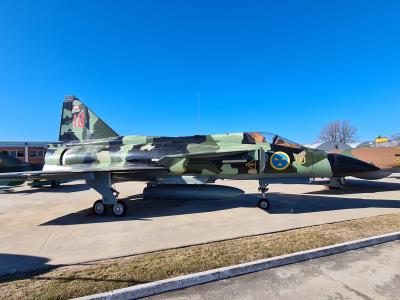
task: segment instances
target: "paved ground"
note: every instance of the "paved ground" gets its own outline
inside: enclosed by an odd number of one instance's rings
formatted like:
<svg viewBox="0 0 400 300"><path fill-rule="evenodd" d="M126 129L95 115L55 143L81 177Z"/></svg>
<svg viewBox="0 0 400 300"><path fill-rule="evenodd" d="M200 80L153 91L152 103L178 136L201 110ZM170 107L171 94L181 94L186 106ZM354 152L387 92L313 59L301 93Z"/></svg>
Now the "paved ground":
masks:
<svg viewBox="0 0 400 300"><path fill-rule="evenodd" d="M310 299L399 299L400 295L400 240L372 247L290 265L206 284L172 292L148 298L153 300L166 299L197 299Z"/></svg>
<svg viewBox="0 0 400 300"><path fill-rule="evenodd" d="M355 180L343 191L326 191L323 186L313 185L272 185L269 197L272 203L271 211L266 212L255 207L258 195L252 194L257 191L257 182L235 181L219 182L224 184L238 187L249 193L237 199L219 200L192 200L178 201L144 200L140 199L144 183L125 183L117 185L122 198L126 198L129 208L129 215L123 219L91 216L89 209L93 202L99 198L98 194L82 184L70 184L57 190L46 188L38 189L18 188L12 193L0 194L0 274L45 267L56 264L66 264L133 254L180 246L276 231L310 225L383 214L400 211L400 181L398 175L381 181L371 182Z"/></svg>

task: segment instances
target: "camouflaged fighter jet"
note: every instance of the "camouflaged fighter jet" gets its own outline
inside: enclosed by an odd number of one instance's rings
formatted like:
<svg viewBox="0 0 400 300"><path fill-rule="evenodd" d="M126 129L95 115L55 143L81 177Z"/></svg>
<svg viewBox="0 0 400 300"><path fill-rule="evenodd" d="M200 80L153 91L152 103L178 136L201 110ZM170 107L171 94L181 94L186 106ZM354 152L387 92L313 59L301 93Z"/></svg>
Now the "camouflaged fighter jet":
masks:
<svg viewBox="0 0 400 300"><path fill-rule="evenodd" d="M338 177L361 174L370 174L380 170L376 166L354 158L338 154L331 154L321 151L307 148L277 135L254 132L250 132L179 137L131 136L120 136L78 99L72 96L67 96L63 104L59 136L60 144L49 145L43 170L38 172L21 172L1 174L0 178L33 179L84 179L89 186L101 194L102 198L94 203L93 210L95 214L102 215L111 210L116 217L126 215L127 207L124 201L118 199L118 193L113 187L113 183L120 181L148 181L149 185L174 184L205 184L220 179L259 180L259 190L263 195L259 203L260 208L268 209L270 204L266 197L267 185L274 179L306 178L317 177Z"/></svg>
<svg viewBox="0 0 400 300"><path fill-rule="evenodd" d="M11 156L4 152L0 152L0 173L19 172L36 171L42 169L42 165L38 164L31 164L22 161L16 158ZM16 179L0 179L0 190L5 191L11 191L15 187L23 184L26 180ZM57 180L48 180L43 179L39 180L28 181L28 185L34 187L40 187L48 185L52 187L60 187L61 182Z"/></svg>
<svg viewBox="0 0 400 300"><path fill-rule="evenodd" d="M19 159L10 156L4 152L0 152L0 173L7 172L13 172L24 171L28 170L27 166L29 164L21 162ZM23 184L25 182L24 180L6 179L2 180L0 180L0 190L9 190L16 186Z"/></svg>

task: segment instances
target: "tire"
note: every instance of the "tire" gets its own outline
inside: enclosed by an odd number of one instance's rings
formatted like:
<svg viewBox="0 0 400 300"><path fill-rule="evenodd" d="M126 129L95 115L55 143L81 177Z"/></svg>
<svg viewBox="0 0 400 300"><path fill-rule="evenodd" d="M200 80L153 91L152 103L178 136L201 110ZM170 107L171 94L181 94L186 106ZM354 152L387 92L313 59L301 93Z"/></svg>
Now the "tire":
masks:
<svg viewBox="0 0 400 300"><path fill-rule="evenodd" d="M98 216L104 216L107 210L105 205L104 205L102 200L97 200L93 205L92 210L94 214Z"/></svg>
<svg viewBox="0 0 400 300"><path fill-rule="evenodd" d="M268 210L269 209L271 205L270 206L270 201L267 199L260 199L258 203L258 207L264 210Z"/></svg>
<svg viewBox="0 0 400 300"><path fill-rule="evenodd" d="M122 217L126 215L127 213L128 208L125 202L123 201L117 201L117 203L112 206L112 211L114 216L118 217Z"/></svg>

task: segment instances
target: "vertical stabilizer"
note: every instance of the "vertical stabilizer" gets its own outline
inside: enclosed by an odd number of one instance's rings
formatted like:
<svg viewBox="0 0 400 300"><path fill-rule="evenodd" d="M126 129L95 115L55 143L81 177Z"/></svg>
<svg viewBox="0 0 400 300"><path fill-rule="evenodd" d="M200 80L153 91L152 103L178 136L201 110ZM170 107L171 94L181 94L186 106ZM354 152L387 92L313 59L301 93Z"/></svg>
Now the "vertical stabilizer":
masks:
<svg viewBox="0 0 400 300"><path fill-rule="evenodd" d="M63 103L59 136L59 141L65 142L74 141L79 141L117 137L119 135L103 121L75 96L66 96Z"/></svg>

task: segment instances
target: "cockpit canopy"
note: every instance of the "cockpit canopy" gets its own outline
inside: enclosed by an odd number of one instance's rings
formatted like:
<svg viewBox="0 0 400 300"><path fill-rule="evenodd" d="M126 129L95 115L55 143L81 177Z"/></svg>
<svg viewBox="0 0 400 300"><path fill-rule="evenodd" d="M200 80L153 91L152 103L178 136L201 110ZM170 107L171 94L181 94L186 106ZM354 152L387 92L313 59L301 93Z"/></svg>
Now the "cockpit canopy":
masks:
<svg viewBox="0 0 400 300"><path fill-rule="evenodd" d="M256 144L269 143L273 145L283 146L286 147L300 149L305 148L300 144L296 143L280 136L272 133L260 132L248 132L249 133L246 133L247 137L251 142L255 142Z"/></svg>

